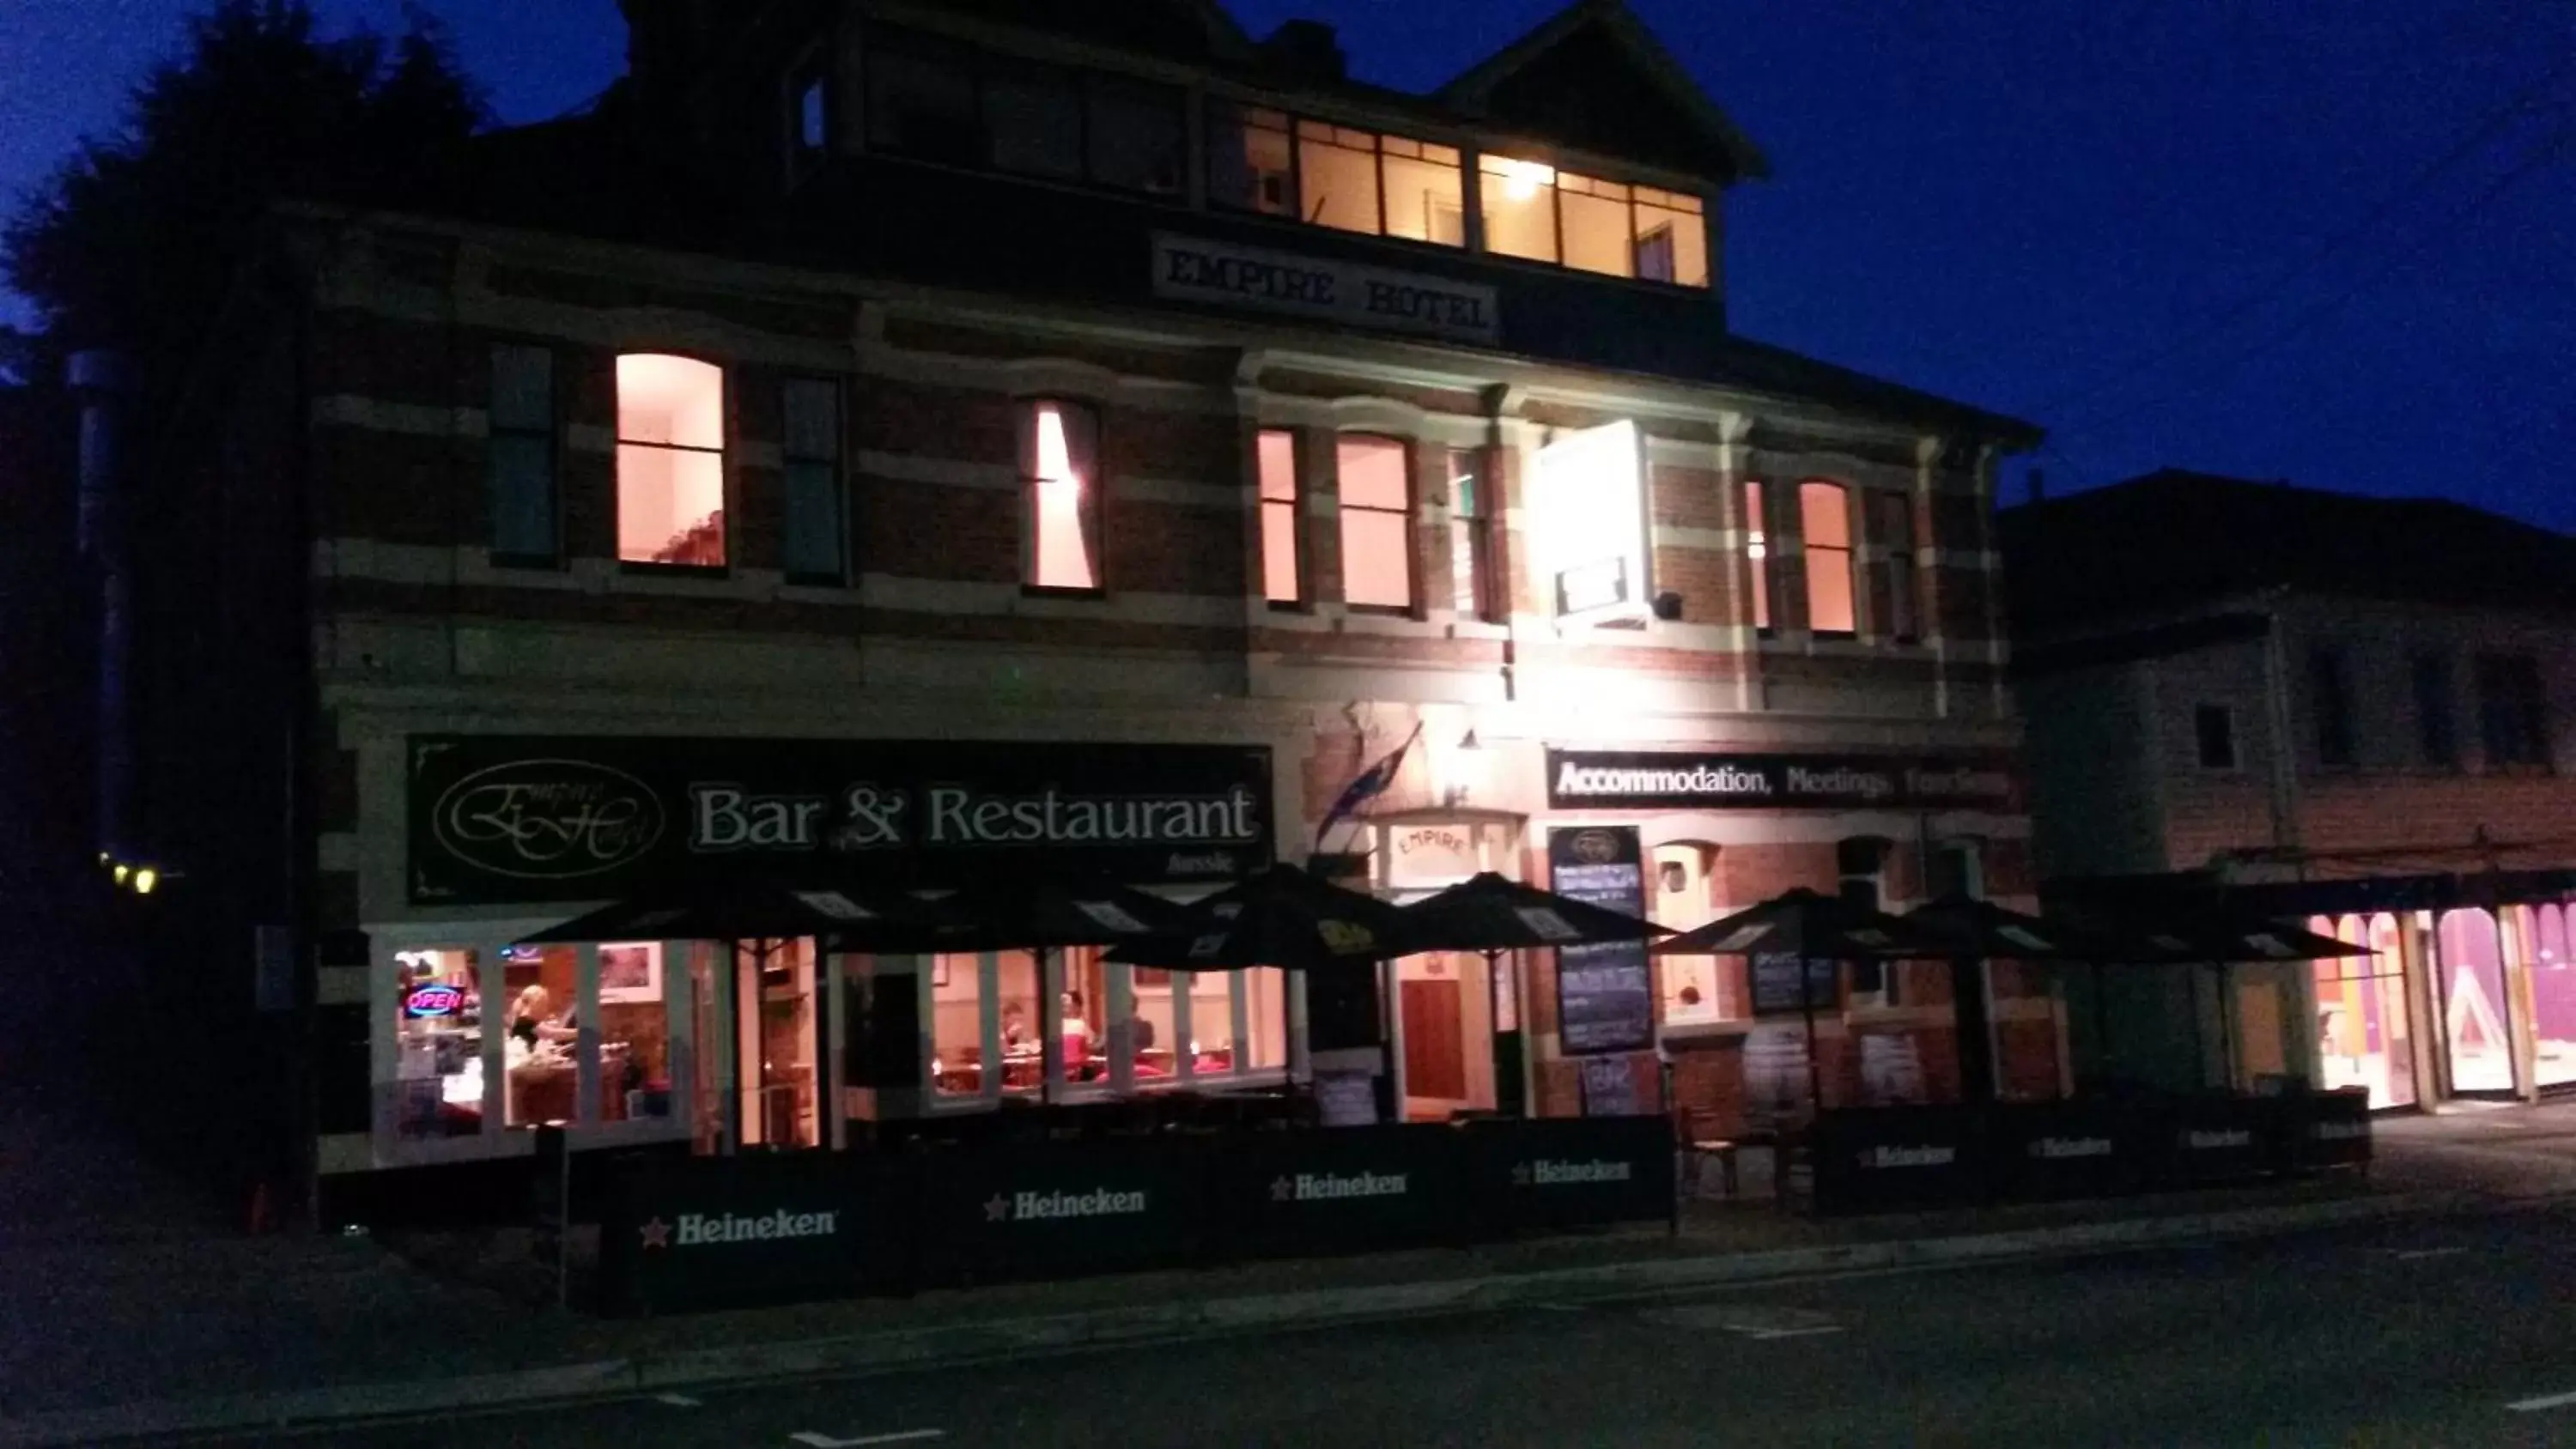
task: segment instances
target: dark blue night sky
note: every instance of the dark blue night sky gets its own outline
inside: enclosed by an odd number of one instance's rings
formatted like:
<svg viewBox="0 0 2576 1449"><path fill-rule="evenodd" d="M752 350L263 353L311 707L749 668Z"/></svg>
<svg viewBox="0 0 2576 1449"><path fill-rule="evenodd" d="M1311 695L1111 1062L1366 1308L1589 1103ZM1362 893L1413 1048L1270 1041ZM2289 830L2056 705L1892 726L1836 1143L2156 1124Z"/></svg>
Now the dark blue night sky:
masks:
<svg viewBox="0 0 2576 1449"><path fill-rule="evenodd" d="M2576 531L2576 129L2576 7L2558 0L1764 0L1631 0L1774 161L1777 178L1733 194L1728 255L1735 320L1745 333L2046 424L2051 488L2106 482L2166 464L2378 493L2442 493ZM177 40L188 0L0 0L0 190L36 182L79 134L113 125L125 86ZM623 56L614 0L431 0L505 120L536 119L584 101L611 80ZM1233 0L1235 12L1256 34L1295 14L1335 20L1361 76L1410 89L1431 86L1555 11L1558 0ZM333 19L397 23L398 0L318 0Z"/></svg>

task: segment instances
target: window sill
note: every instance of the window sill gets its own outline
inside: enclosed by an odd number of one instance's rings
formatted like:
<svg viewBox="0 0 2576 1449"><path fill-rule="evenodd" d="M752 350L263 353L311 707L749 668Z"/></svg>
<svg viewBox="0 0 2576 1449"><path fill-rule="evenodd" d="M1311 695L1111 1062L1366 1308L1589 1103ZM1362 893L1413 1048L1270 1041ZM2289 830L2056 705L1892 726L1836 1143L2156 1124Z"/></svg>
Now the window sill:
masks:
<svg viewBox="0 0 2576 1449"><path fill-rule="evenodd" d="M788 588L845 591L852 586L846 574L807 574L789 573L782 576L782 586Z"/></svg>
<svg viewBox="0 0 2576 1449"><path fill-rule="evenodd" d="M1401 619L1423 622L1410 605L1346 604L1342 607L1348 615L1359 617Z"/></svg>
<svg viewBox="0 0 2576 1449"><path fill-rule="evenodd" d="M563 572L566 563L559 554L543 555L526 555L495 552L487 554L488 565L495 570L530 572Z"/></svg>
<svg viewBox="0 0 2576 1449"><path fill-rule="evenodd" d="M1267 611L1274 613L1311 616L1314 611L1311 602L1303 600L1284 600L1270 599L1265 601Z"/></svg>
<svg viewBox="0 0 2576 1449"><path fill-rule="evenodd" d="M620 559L617 571L624 576L669 579L692 579L713 582L727 580L733 575L729 565L684 565Z"/></svg>
<svg viewBox="0 0 2576 1449"><path fill-rule="evenodd" d="M1023 583L1020 591L1023 598L1103 602L1108 599L1108 590L1100 587L1085 588L1031 584Z"/></svg>

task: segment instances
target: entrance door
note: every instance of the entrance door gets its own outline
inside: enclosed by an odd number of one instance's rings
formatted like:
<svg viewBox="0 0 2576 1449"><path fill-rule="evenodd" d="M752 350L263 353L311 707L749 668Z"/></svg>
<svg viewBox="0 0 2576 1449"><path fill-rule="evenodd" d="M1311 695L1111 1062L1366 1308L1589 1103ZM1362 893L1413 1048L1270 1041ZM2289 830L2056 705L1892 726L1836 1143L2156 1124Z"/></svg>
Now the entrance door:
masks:
<svg viewBox="0 0 2576 1449"><path fill-rule="evenodd" d="M1462 1110L1490 1111L1496 1107L1492 1038L1492 1009L1485 964L1480 956L1463 953L1438 953L1407 958L1399 963L1400 1032L1405 1116L1412 1120L1444 1120Z"/></svg>
<svg viewBox="0 0 2576 1449"><path fill-rule="evenodd" d="M823 1054L815 942L809 938L743 943L736 952L737 1088L740 1097L739 1140L745 1147L764 1146L780 1151L821 1147L825 1131L821 1090Z"/></svg>

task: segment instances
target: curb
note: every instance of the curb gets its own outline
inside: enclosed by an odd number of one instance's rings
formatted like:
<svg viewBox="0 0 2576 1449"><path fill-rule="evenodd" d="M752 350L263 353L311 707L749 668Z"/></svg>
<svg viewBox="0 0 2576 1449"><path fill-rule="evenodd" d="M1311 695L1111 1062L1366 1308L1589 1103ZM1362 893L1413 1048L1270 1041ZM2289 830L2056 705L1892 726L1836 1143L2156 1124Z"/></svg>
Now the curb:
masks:
<svg viewBox="0 0 2576 1449"><path fill-rule="evenodd" d="M840 1374L886 1373L1198 1336L1214 1336L1660 1294L1735 1283L1751 1284L1825 1274L1928 1268L2119 1250L2449 1213L2488 1204L2471 1192L2418 1192L1993 1233L1694 1257L1348 1289L1317 1290L877 1332L851 1337L704 1349L512 1372L134 1405L0 1420L0 1449L48 1449L170 1436L260 1432L504 1409L516 1406Z"/></svg>

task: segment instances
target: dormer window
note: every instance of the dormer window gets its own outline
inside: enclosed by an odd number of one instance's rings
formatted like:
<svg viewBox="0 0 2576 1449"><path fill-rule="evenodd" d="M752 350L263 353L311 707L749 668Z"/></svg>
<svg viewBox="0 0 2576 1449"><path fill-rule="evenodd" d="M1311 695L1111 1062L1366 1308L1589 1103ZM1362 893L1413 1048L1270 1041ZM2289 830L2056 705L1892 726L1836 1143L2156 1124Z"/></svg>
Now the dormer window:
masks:
<svg viewBox="0 0 2576 1449"><path fill-rule="evenodd" d="M1219 207L1290 217L1334 229L1460 247L1465 246L1463 158L1459 148L1415 138L1354 128L1309 118L1293 121L1283 113L1216 102L1211 104L1208 129L1210 198Z"/></svg>
<svg viewBox="0 0 2576 1449"><path fill-rule="evenodd" d="M1480 161L1487 246L1494 254L1563 265L1585 271L1700 288L1710 285L1708 246L1703 203L1696 197L1564 172L1535 160L1487 154Z"/></svg>

